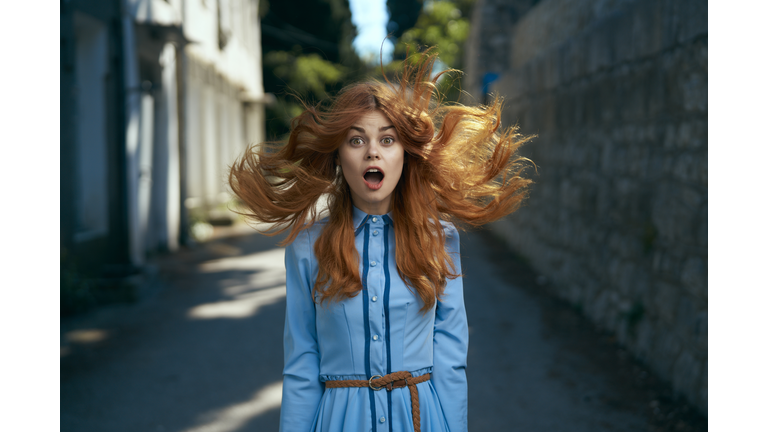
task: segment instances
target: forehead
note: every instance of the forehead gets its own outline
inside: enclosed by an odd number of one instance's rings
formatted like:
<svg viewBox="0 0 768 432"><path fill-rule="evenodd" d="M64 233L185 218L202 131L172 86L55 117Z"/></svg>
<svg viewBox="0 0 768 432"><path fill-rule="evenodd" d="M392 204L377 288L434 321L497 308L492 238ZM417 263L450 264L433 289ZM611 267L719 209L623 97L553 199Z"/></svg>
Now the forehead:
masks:
<svg viewBox="0 0 768 432"><path fill-rule="evenodd" d="M378 131L379 128L387 126L392 126L392 123L382 111L378 110L373 110L363 114L353 123L352 127L359 127L365 129L367 132ZM371 131L368 130L370 127Z"/></svg>

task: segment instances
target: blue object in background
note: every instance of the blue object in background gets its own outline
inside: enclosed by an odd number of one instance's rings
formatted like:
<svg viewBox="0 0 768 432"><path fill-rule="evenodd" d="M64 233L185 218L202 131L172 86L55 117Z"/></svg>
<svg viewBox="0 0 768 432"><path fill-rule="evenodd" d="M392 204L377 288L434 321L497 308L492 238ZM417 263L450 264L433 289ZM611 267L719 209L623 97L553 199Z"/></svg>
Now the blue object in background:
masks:
<svg viewBox="0 0 768 432"><path fill-rule="evenodd" d="M488 72L483 75L482 84L482 92L485 96L489 93L489 89L490 85L491 84L497 80L500 76L500 74L492 72Z"/></svg>
<svg viewBox="0 0 768 432"><path fill-rule="evenodd" d="M490 101L490 85L497 80L500 76L500 74L492 72L488 72L483 75L482 82L482 102L484 105L488 105Z"/></svg>

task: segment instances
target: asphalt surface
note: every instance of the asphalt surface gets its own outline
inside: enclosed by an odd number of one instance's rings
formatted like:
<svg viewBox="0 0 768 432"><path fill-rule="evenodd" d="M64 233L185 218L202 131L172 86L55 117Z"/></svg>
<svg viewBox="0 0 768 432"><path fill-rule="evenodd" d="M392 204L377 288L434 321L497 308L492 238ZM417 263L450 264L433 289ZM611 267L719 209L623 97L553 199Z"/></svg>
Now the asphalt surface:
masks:
<svg viewBox="0 0 768 432"><path fill-rule="evenodd" d="M154 261L158 272L142 289L141 300L134 304L111 306L61 322L61 432L197 432L276 431L278 426L282 361L282 331L285 307L283 249L275 245L281 238L263 236L236 228L226 236ZM461 250L470 337L468 365L470 431L558 432L649 431L705 431L707 422L615 343L609 335L599 332L574 309L548 295L548 284L487 231L461 233Z"/></svg>

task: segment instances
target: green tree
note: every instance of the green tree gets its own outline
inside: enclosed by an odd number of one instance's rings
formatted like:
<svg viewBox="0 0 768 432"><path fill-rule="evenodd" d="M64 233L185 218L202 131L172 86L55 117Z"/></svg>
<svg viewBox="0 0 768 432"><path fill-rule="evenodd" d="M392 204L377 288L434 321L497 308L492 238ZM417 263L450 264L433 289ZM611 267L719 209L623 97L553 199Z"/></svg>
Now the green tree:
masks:
<svg viewBox="0 0 768 432"><path fill-rule="evenodd" d="M386 67L387 73L391 74L400 69L406 54L421 52L429 48L435 49L439 56L435 68L441 70L449 68L461 70L463 66L464 44L470 33L470 24L469 15L476 0L426 0L420 14L413 27L404 31L395 44L395 51L394 56L396 60ZM439 89L448 100L458 100L461 89L461 74L452 74L440 79Z"/></svg>
<svg viewBox="0 0 768 432"><path fill-rule="evenodd" d="M387 6L390 16L386 31L396 39L400 38L404 32L413 27L416 23L423 7L423 0L387 0Z"/></svg>
<svg viewBox="0 0 768 432"><path fill-rule="evenodd" d="M267 109L267 139L279 139L288 133L291 119L302 111L296 95L309 103L325 99L329 93L336 93L345 82L359 79L369 71L353 50L352 43L357 31L351 21L351 14L347 0L298 0L269 2L260 0L262 34L263 74L265 91L276 95L276 102Z"/></svg>
<svg viewBox="0 0 768 432"><path fill-rule="evenodd" d="M426 2L422 11L414 27L404 32L395 46L395 54L403 59L407 50L411 52L417 51L426 46L433 47L438 51L440 60L449 67L458 68L462 67L463 44L469 35L470 27L468 16L473 1L464 0L439 0Z"/></svg>

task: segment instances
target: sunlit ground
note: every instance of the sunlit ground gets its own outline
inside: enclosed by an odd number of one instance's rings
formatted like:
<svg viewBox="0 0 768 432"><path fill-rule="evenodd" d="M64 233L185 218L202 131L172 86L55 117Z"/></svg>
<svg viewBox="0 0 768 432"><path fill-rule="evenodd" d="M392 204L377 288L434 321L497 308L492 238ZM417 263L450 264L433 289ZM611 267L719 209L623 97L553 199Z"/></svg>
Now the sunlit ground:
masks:
<svg viewBox="0 0 768 432"><path fill-rule="evenodd" d="M266 251L242 256L232 256L203 263L199 268L200 273L216 273L233 272L237 275L243 274L247 276L220 280L224 300L197 305L188 311L188 317L193 320L228 319L240 319L255 316L262 307L276 303L285 298L286 278L284 264L285 248L277 248ZM240 430L253 419L273 409L280 409L282 381L276 381L255 391L250 399L200 414L196 421L196 426L184 430L184 432L231 432ZM240 251L232 250L216 250L227 255L235 255Z"/></svg>
<svg viewBox="0 0 768 432"><path fill-rule="evenodd" d="M203 264L201 268L201 273L228 271L235 271L239 270L253 272L247 279L238 279L223 289L223 293L231 299L198 305L189 311L189 317L195 319L236 318L246 318L257 314L261 307L275 303L285 298L284 248L278 248L269 251L238 257L225 258Z"/></svg>
<svg viewBox="0 0 768 432"><path fill-rule="evenodd" d="M186 430L182 432L229 432L238 431L252 419L272 409L280 408L282 392L281 394L282 381L277 381L255 392L250 400L221 409L202 414L198 422L203 424Z"/></svg>
<svg viewBox="0 0 768 432"><path fill-rule="evenodd" d="M80 329L74 330L65 333L60 345L60 357L68 356L71 351L70 344L91 344L103 341L109 337L109 332L98 329Z"/></svg>
<svg viewBox="0 0 768 432"><path fill-rule="evenodd" d="M102 341L108 337L108 332L103 330L95 329L83 329L79 330L74 330L67 333L66 337L69 342L80 343L93 343Z"/></svg>

